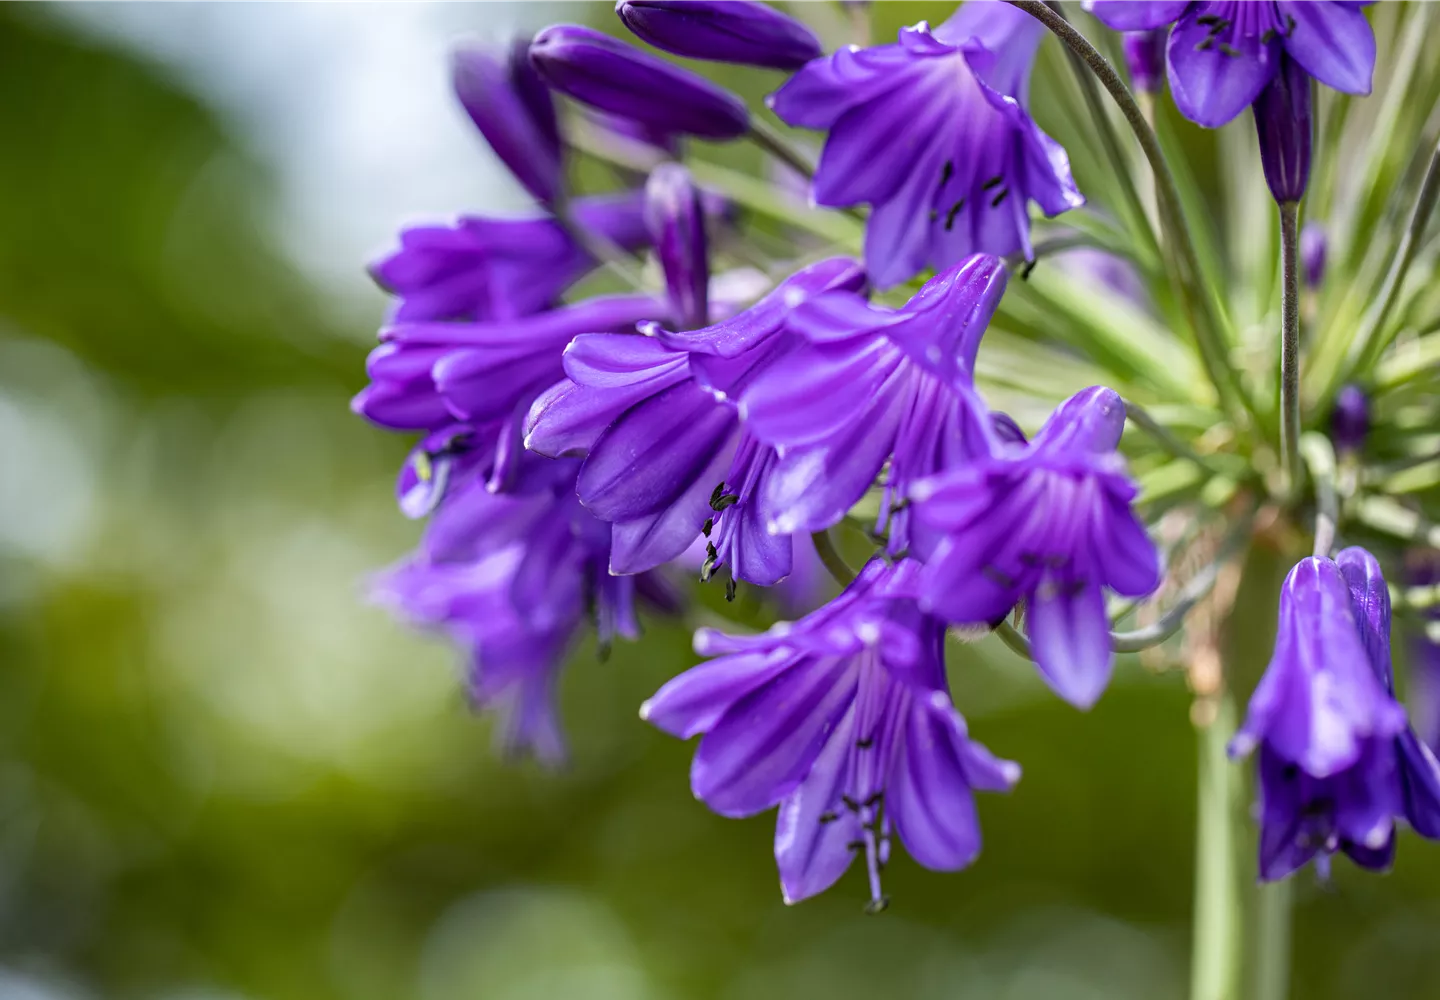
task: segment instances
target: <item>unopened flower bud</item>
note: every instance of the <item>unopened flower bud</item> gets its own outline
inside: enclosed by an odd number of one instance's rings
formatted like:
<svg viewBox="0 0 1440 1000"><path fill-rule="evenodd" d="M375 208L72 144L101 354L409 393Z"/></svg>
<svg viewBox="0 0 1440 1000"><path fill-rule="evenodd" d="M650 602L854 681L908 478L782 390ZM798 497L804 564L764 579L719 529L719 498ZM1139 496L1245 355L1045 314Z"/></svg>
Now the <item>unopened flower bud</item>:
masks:
<svg viewBox="0 0 1440 1000"><path fill-rule="evenodd" d="M652 171L646 186L646 220L664 276L675 319L684 330L697 329L708 325L708 250L702 200L688 170L680 164L665 162Z"/></svg>
<svg viewBox="0 0 1440 1000"><path fill-rule="evenodd" d="M822 55L822 47L812 32L798 21L757 0L621 0L616 5L616 14L635 35L656 48L684 57L789 70L793 70Z"/></svg>
<svg viewBox="0 0 1440 1000"><path fill-rule="evenodd" d="M1165 75L1165 44L1167 32L1161 30L1126 31L1123 36L1123 49L1133 88L1139 92L1154 94L1160 91Z"/></svg>
<svg viewBox="0 0 1440 1000"><path fill-rule="evenodd" d="M549 92L528 60L528 40L518 40L504 59L482 48L461 48L452 57L452 87L468 115L495 152L524 187L539 200L548 204L559 195L562 182L561 145L555 111Z"/></svg>
<svg viewBox="0 0 1440 1000"><path fill-rule="evenodd" d="M1313 125L1311 110L1310 77L1295 60L1282 56L1280 67L1272 81L1263 89L1253 105L1253 110L1265 178L1277 203L1298 202L1304 194L1309 179Z"/></svg>
<svg viewBox="0 0 1440 1000"><path fill-rule="evenodd" d="M575 25L556 25L541 30L529 48L531 62L550 87L594 108L635 120L664 133L687 134L713 139L734 139L749 129L749 115L743 102L733 94L696 75L591 28Z"/></svg>
<svg viewBox="0 0 1440 1000"><path fill-rule="evenodd" d="M1300 233L1300 254L1305 282L1310 288L1318 288L1323 281L1327 258L1327 239L1323 227L1317 222L1312 221L1305 224Z"/></svg>
<svg viewBox="0 0 1440 1000"><path fill-rule="evenodd" d="M1359 452L1363 446L1370 424L1368 398L1360 387L1352 383L1342 387L1337 396L1331 418L1332 440L1338 452L1353 454Z"/></svg>

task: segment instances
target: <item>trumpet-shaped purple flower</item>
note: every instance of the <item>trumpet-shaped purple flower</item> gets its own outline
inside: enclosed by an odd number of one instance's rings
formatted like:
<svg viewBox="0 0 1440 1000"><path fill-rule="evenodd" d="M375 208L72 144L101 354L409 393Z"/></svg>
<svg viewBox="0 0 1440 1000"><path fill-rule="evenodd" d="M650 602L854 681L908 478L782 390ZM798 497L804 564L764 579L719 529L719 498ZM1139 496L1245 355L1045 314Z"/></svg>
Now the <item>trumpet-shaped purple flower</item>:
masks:
<svg viewBox="0 0 1440 1000"><path fill-rule="evenodd" d="M888 857L892 830L919 864L938 870L959 870L973 861L982 844L972 791L1007 791L1019 778L1019 765L998 759L968 737L965 722L950 703L943 664L944 625L920 612L910 592L914 563L889 566L877 559L836 599L796 623L783 623L758 636L730 636L704 628L695 633L696 652L718 657L671 680L641 708L641 717L681 739L703 734L690 772L693 793L720 815L743 818L779 805L775 850L785 902L794 903L826 890L860 856L869 873L872 910L885 905L879 875Z"/></svg>
<svg viewBox="0 0 1440 1000"><path fill-rule="evenodd" d="M1294 59L1281 55L1279 69L1254 102L1253 111L1264 176L1277 204L1296 203L1302 198L1308 185L1314 125L1311 110L1311 79Z"/></svg>
<svg viewBox="0 0 1440 1000"><path fill-rule="evenodd" d="M790 70L794 70L822 54L820 42L808 28L765 3L754 0L619 0L614 10L632 33L656 48L684 57Z"/></svg>
<svg viewBox="0 0 1440 1000"><path fill-rule="evenodd" d="M876 285L887 288L931 266L940 271L976 252L1004 255L1021 250L1030 256L1028 202L1034 200L1050 216L1083 204L1064 150L1034 124L1025 109L1029 70L1043 30L1037 21L1004 3L969 2L933 32L926 23L902 30L898 43L860 50L846 49L808 64L770 99L774 112L788 124L830 132L812 185L815 200L822 205L872 204L865 240L866 265Z"/></svg>
<svg viewBox="0 0 1440 1000"><path fill-rule="evenodd" d="M639 634L633 603L638 592L671 609L675 602L658 578L610 576L606 568L610 527L588 515L573 497L576 463L529 457L521 488L510 494L493 494L481 478L457 473L460 478L434 516L415 556L376 580L374 597L414 624L439 629L469 652L468 690L477 706L501 714L501 742L509 751L527 751L548 762L563 758L564 746L554 706L555 680L577 633L587 618L595 624L602 650L618 635L633 639Z"/></svg>
<svg viewBox="0 0 1440 1000"><path fill-rule="evenodd" d="M551 307L570 285L596 266L596 262L553 217L541 216L516 219L461 217L456 224L416 226L400 231L400 248L370 267L376 282L399 298L392 321L515 319ZM637 250L648 242L640 191L575 199L570 209L577 224L598 237L627 250Z"/></svg>
<svg viewBox="0 0 1440 1000"><path fill-rule="evenodd" d="M563 187L562 147L553 100L529 61L529 40L518 39L503 60L485 49L463 48L454 53L452 60L452 84L464 109L495 152L527 190L545 205L554 202Z"/></svg>
<svg viewBox="0 0 1440 1000"><path fill-rule="evenodd" d="M864 286L864 274L852 260L836 259L818 263L790 277L752 308L701 331L671 332L649 325L646 338L597 335L578 336L565 353L566 378L538 398L529 416L526 447L546 455L586 455L576 488L587 509L615 525L611 567L617 573L638 572L677 557L703 532L713 546L703 576L728 565L734 578L769 586L788 574L792 565L789 532L771 533L762 487L776 461L776 453L742 429L732 400L734 392L788 348L787 320L792 309L811 298Z"/></svg>
<svg viewBox="0 0 1440 1000"><path fill-rule="evenodd" d="M927 540L912 537L908 508L898 503L914 481L989 452L991 428L987 413L971 389L973 363L979 342L1005 288L1005 273L997 258L977 254L931 280L900 310L873 307L860 294L836 292L819 298L796 312L791 324L805 339L742 386L720 386L739 401L741 417L750 433L780 451L766 490L770 530L784 534L821 529L839 521L866 492L888 461L878 531L888 529L890 553L928 552Z"/></svg>
<svg viewBox="0 0 1440 1000"><path fill-rule="evenodd" d="M1169 82L1177 107L1188 119L1208 128L1227 123L1258 98L1279 72L1283 55L1293 59L1304 72L1336 90L1354 94L1369 94L1375 61L1375 37L1361 9L1366 3L1341 0L1237 2L1233 0L1130 2L1123 0L1096 0L1090 7L1095 16L1112 28L1125 31L1157 29L1174 22L1167 48Z"/></svg>
<svg viewBox="0 0 1440 1000"><path fill-rule="evenodd" d="M1109 681L1113 660L1103 588L1131 597L1145 596L1160 584L1159 553L1130 508L1137 492L1116 449L1125 423L1124 403L1112 390L1094 386L1063 403L1027 446L1007 445L912 488L916 518L941 538L921 575L921 606L956 624L996 623L1023 599L1037 666L1048 683L1065 699L1084 709L1095 703Z"/></svg>
<svg viewBox="0 0 1440 1000"><path fill-rule="evenodd" d="M663 134L685 134L719 140L738 138L749 129L749 113L738 97L700 77L591 28L575 25L554 25L541 30L529 48L531 63L551 87L586 105L639 122Z"/></svg>
<svg viewBox="0 0 1440 1000"><path fill-rule="evenodd" d="M1429 838L1440 837L1440 765L1408 726L1403 708L1394 699L1390 656L1390 605L1388 591L1376 559L1362 548L1348 548L1333 561L1319 556L1300 561L1287 577L1281 596L1279 628L1273 659L1252 697L1247 718L1232 745L1233 754L1245 754L1258 746L1261 806L1260 877L1267 881L1285 877L1316 858L1323 867L1338 849L1362 867L1383 871L1393 861L1396 818L1405 818L1416 831Z"/></svg>

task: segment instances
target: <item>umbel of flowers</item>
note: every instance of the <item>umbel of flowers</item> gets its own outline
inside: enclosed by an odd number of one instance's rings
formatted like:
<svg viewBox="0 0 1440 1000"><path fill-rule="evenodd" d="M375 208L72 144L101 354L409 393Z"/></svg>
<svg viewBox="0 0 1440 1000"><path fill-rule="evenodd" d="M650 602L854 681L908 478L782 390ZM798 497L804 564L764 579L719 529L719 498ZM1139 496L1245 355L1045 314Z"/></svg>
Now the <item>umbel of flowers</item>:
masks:
<svg viewBox="0 0 1440 1000"><path fill-rule="evenodd" d="M774 75L763 109L614 32L557 24L503 51L459 50L454 91L476 127L537 202L532 214L411 227L372 272L395 299L353 409L376 425L418 436L396 488L403 513L427 520L419 550L374 582L375 598L463 648L473 702L498 714L505 745L553 761L566 753L554 698L560 671L582 634L639 640L642 609L673 617L753 587L783 619L762 630L704 627L694 637L702 662L668 681L639 711L652 726L697 743L690 787L714 811L735 818L777 809L775 857L788 903L825 891L855 862L867 871L870 909L883 908L882 871L897 847L933 870L969 866L982 846L975 792L1009 792L1021 772L973 739L947 682L947 636L996 635L1080 710L1101 699L1121 653L1189 667L1203 742L1255 760L1260 880L1279 880L1341 852L1366 869L1388 869L1402 829L1440 838L1440 765L1396 696L1391 614L1409 624L1419 666L1433 653L1440 475L1432 441L1440 367L1440 299L1427 288L1440 256L1427 226L1440 189L1440 152L1405 171L1377 150L1367 174L1338 179L1337 137L1315 131L1372 89L1377 47L1362 3L1090 3L1082 24L1041 3L971 0L940 25L917 24L875 44L838 44L764 3L621 0L616 22L662 53L755 67ZM1151 123L1167 82L1178 111L1201 127L1221 128L1250 106L1256 132L1241 244L1278 247L1278 264L1223 259L1189 170L1173 169ZM1237 733L1215 709L1255 682L1201 669L1219 647L1244 555L1253 545L1277 548L1295 564L1278 597L1275 652ZM1043 44L1068 47L1091 118L1059 122L1070 136L1094 129L1111 155L1086 200L1062 146L1030 116L1030 70ZM688 140L753 144L767 160L768 183L715 168ZM1429 104L1399 101L1378 138L1349 120L1346 142L1418 135ZM1433 101L1440 93L1435 61L1404 57L1387 85ZM606 161L617 189L577 191L574 163ZM1407 7L1384 12L1395 38L1426 30L1430 11ZM1324 179L1328 218L1300 224L1313 172ZM1221 824L1242 823L1224 783L1200 807ZM724 586L696 591L679 583L686 573ZM1415 706L1430 739L1439 709ZM1419 675L1412 688L1433 700L1440 686Z"/></svg>

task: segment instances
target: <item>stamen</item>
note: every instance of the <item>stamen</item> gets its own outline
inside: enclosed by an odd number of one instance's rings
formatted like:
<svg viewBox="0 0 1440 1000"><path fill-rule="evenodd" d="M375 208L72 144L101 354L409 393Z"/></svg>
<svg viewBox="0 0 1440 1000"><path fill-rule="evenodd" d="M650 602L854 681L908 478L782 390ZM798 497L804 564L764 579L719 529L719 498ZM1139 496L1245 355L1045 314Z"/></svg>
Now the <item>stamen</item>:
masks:
<svg viewBox="0 0 1440 1000"><path fill-rule="evenodd" d="M942 189L954 175L954 164L953 160L946 160L942 168L940 183Z"/></svg>
<svg viewBox="0 0 1440 1000"><path fill-rule="evenodd" d="M966 199L962 197L948 210L945 222L944 229L948 232L952 230L958 213L963 209Z"/></svg>
<svg viewBox="0 0 1440 1000"><path fill-rule="evenodd" d="M1208 36L1195 46L1195 51L1205 51L1213 47L1214 41L1214 36Z"/></svg>
<svg viewBox="0 0 1440 1000"><path fill-rule="evenodd" d="M981 572L990 581L1002 587L1014 587L1018 581L994 565L986 565Z"/></svg>
<svg viewBox="0 0 1440 1000"><path fill-rule="evenodd" d="M1001 189L999 193L994 197L990 203L991 208L996 208L1005 200L1009 193L1009 188L1007 187Z"/></svg>
<svg viewBox="0 0 1440 1000"><path fill-rule="evenodd" d="M999 185L1003 180L1003 175L998 174L991 177L982 184L982 190L989 190Z"/></svg>
<svg viewBox="0 0 1440 1000"><path fill-rule="evenodd" d="M1241 55L1240 51L1229 44L1224 42L1221 42L1218 47L1223 54L1229 57L1235 57Z"/></svg>
<svg viewBox="0 0 1440 1000"><path fill-rule="evenodd" d="M821 814L818 819L819 824L824 825L837 821L839 818L838 814L832 811L828 811Z"/></svg>
<svg viewBox="0 0 1440 1000"><path fill-rule="evenodd" d="M871 749L874 745L874 737L866 737L861 739L856 740L855 745L857 749L866 750Z"/></svg>
<svg viewBox="0 0 1440 1000"><path fill-rule="evenodd" d="M702 533L705 537L709 538L714 526L714 517L710 518L707 518L702 527Z"/></svg>

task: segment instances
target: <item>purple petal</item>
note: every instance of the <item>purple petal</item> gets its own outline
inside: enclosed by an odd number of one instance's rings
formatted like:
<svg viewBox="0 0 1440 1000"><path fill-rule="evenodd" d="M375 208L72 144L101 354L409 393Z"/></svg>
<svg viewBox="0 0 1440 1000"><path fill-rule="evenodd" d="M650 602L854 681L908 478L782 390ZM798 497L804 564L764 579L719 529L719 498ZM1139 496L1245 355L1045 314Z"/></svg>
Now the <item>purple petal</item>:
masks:
<svg viewBox="0 0 1440 1000"><path fill-rule="evenodd" d="M771 680L793 661L793 653L781 648L762 652L721 657L693 667L669 681L641 706L640 717L665 732L686 740L713 728L728 709L742 697Z"/></svg>
<svg viewBox="0 0 1440 1000"><path fill-rule="evenodd" d="M1106 490L1102 500L1096 505L1090 530L1096 557L1103 571L1103 582L1119 594L1129 597L1142 597L1151 593L1161 584L1162 568L1157 548L1131 509L1129 496L1116 496L1113 491Z"/></svg>
<svg viewBox="0 0 1440 1000"><path fill-rule="evenodd" d="M1284 38L1285 49L1309 74L1332 88L1352 94L1370 94L1376 58L1376 44L1373 32L1362 10L1334 2L1297 2L1282 0L1277 4L1282 19L1292 18L1294 26Z"/></svg>
<svg viewBox="0 0 1440 1000"><path fill-rule="evenodd" d="M1429 839L1440 839L1440 764L1431 750L1420 741L1412 730L1407 730L1398 737L1396 745L1403 811L1406 820L1417 833Z"/></svg>
<svg viewBox="0 0 1440 1000"><path fill-rule="evenodd" d="M1198 4L1177 23L1171 34L1167 49L1170 85L1175 102L1182 114L1199 125L1213 128L1226 124L1252 103L1277 70L1281 48L1276 33L1271 32L1270 41L1262 41L1261 33L1249 30L1249 25L1235 26L1216 32L1211 25L1198 23L1205 6ZM1263 5L1255 4L1258 12Z"/></svg>
<svg viewBox="0 0 1440 1000"><path fill-rule="evenodd" d="M854 708L839 723L803 781L795 792L782 801L778 812L774 848L784 901L793 904L818 894L833 885L848 868L855 855L851 844L860 839L862 832L858 815L842 805L853 745Z"/></svg>
<svg viewBox="0 0 1440 1000"><path fill-rule="evenodd" d="M716 454L711 464L701 472L679 497L655 512L615 523L612 534L611 572L618 574L643 572L679 557L699 537L704 521L714 513L708 501L713 492L712 483L718 483L729 460L727 452L723 450Z"/></svg>
<svg viewBox="0 0 1440 1000"><path fill-rule="evenodd" d="M887 791L885 806L906 849L919 864L935 870L957 870L968 866L980 852L981 838L978 819L962 756L967 741L963 723L942 693L928 698L912 697L902 724L903 735Z"/></svg>
<svg viewBox="0 0 1440 1000"><path fill-rule="evenodd" d="M1091 0L1085 7L1100 21L1114 30L1135 31L1161 28L1180 18L1191 5L1190 0Z"/></svg>
<svg viewBox="0 0 1440 1000"><path fill-rule="evenodd" d="M1042 584L1031 599L1028 612L1029 629L1038 668L1051 687L1066 700L1080 709L1090 709L1109 682L1113 661L1103 591L1098 581L1051 580Z"/></svg>

